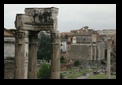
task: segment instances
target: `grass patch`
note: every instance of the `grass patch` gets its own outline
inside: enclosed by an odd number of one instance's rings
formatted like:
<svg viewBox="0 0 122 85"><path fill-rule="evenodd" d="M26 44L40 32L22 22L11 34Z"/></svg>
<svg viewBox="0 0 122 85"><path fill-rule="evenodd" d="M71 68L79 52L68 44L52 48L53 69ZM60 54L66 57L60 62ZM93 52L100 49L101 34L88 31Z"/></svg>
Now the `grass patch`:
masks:
<svg viewBox="0 0 122 85"><path fill-rule="evenodd" d="M66 76L67 79L73 79L82 75L82 73L80 72L75 72Z"/></svg>
<svg viewBox="0 0 122 85"><path fill-rule="evenodd" d="M93 70L83 69L80 71L79 72L75 71L74 71L70 69L71 70L67 70L73 73L67 75L66 77L65 75L65 79L73 79L83 75L84 73L88 73L92 71Z"/></svg>
<svg viewBox="0 0 122 85"><path fill-rule="evenodd" d="M107 79L107 75L103 74L99 74L97 75L92 75L87 78L88 79ZM116 77L117 76L113 75L112 74L111 79L116 79Z"/></svg>

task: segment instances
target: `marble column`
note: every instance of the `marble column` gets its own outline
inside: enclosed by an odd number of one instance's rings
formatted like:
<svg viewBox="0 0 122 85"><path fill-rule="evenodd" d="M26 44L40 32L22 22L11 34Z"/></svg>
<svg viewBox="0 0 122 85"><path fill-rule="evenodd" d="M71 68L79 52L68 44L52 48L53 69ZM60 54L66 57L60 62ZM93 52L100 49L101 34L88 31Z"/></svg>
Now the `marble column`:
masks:
<svg viewBox="0 0 122 85"><path fill-rule="evenodd" d="M37 79L37 47L38 35L37 34L39 33L35 32L31 32L30 30L29 35L29 51L28 64L28 79Z"/></svg>
<svg viewBox="0 0 122 85"><path fill-rule="evenodd" d="M25 32L23 31L17 30L15 36L15 79L24 79L24 70L25 56Z"/></svg>
<svg viewBox="0 0 122 85"><path fill-rule="evenodd" d="M111 64L110 59L111 47L112 46L108 46L107 51L107 78L110 79L111 77L111 70L110 72L111 68L111 66L110 62Z"/></svg>
<svg viewBox="0 0 122 85"><path fill-rule="evenodd" d="M96 45L94 48L94 53L95 51L94 56L94 60L96 60Z"/></svg>
<svg viewBox="0 0 122 85"><path fill-rule="evenodd" d="M57 33L52 34L53 38L53 52L51 60L51 79L60 79L60 37L59 32L55 32Z"/></svg>
<svg viewBox="0 0 122 85"><path fill-rule="evenodd" d="M93 60L93 52L92 41L91 44L91 60Z"/></svg>
<svg viewBox="0 0 122 85"><path fill-rule="evenodd" d="M99 44L98 49L98 60L101 60L101 49Z"/></svg>

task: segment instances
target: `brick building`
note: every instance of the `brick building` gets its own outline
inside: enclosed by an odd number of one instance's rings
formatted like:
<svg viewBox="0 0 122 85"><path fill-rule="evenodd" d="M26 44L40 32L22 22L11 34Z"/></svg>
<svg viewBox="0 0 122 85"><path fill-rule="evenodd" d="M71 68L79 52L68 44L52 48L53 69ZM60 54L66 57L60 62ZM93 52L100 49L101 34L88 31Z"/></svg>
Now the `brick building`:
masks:
<svg viewBox="0 0 122 85"><path fill-rule="evenodd" d="M95 31L92 29L88 29L88 26L86 26L78 30L72 30L68 33L66 32L61 33L61 42L62 42L61 49L63 50L62 48L66 48L64 49L66 50L61 52L61 56L63 56L68 60L66 61L70 60L70 59L75 61L76 60L80 61L80 64L82 64L86 62L87 61L89 61L89 63L92 62L94 62L105 59L105 57L104 53L105 55L104 51L105 53L104 44L105 44L103 40L99 34ZM65 41L65 45L63 44Z"/></svg>

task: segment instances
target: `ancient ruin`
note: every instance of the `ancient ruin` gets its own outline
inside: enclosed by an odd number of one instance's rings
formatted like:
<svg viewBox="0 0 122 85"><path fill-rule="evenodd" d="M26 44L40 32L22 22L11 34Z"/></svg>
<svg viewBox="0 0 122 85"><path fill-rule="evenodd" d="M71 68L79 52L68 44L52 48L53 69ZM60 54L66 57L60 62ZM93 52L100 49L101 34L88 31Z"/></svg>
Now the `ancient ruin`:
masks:
<svg viewBox="0 0 122 85"><path fill-rule="evenodd" d="M16 29L15 40L15 79L24 79L24 70L25 48L25 40L24 38L28 36L29 40L29 46L28 69L28 79L37 79L36 71L37 69L37 48L38 38L37 34L41 31L50 31L51 36L53 40L53 44L52 42L53 48L53 53L51 61L51 79L59 79L60 77L60 38L59 31L57 29L57 22L58 8L52 7L50 8L25 8L25 14L17 14L16 17L15 26L17 30ZM28 33L28 34L26 33L27 31Z"/></svg>

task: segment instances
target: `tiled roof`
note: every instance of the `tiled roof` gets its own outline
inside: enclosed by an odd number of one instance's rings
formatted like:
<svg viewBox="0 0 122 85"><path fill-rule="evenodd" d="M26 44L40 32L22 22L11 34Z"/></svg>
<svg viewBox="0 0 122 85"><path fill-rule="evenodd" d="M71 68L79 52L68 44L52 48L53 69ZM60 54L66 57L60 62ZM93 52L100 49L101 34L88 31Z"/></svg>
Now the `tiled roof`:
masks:
<svg viewBox="0 0 122 85"><path fill-rule="evenodd" d="M4 37L14 37L15 32L14 34L14 32L4 28Z"/></svg>
<svg viewBox="0 0 122 85"><path fill-rule="evenodd" d="M112 45L112 39L108 39L107 43L108 45Z"/></svg>
<svg viewBox="0 0 122 85"><path fill-rule="evenodd" d="M97 42L99 42L103 41L103 40L99 34L97 34Z"/></svg>
<svg viewBox="0 0 122 85"><path fill-rule="evenodd" d="M69 33L68 36L79 36L90 35L93 33L89 32L84 32L82 33Z"/></svg>

